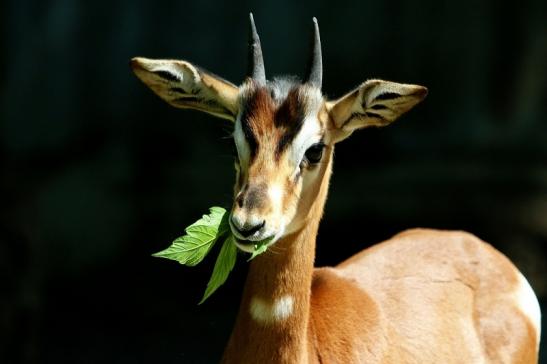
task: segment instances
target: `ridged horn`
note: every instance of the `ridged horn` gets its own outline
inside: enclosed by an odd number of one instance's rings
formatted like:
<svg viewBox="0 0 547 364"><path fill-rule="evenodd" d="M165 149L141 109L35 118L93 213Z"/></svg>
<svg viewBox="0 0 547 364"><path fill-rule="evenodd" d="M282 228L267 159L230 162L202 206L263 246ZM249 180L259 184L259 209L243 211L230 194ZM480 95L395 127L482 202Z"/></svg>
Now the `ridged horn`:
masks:
<svg viewBox="0 0 547 364"><path fill-rule="evenodd" d="M309 59L305 82L310 84L321 89L322 85L322 56L320 36L318 23L316 18L314 16L313 21L313 27L312 40L311 53Z"/></svg>
<svg viewBox="0 0 547 364"><path fill-rule="evenodd" d="M248 69L247 76L254 80L257 84L262 85L266 84L265 70L263 57L261 47L259 36L258 36L252 13L251 12L249 16L250 22L249 32L248 51Z"/></svg>

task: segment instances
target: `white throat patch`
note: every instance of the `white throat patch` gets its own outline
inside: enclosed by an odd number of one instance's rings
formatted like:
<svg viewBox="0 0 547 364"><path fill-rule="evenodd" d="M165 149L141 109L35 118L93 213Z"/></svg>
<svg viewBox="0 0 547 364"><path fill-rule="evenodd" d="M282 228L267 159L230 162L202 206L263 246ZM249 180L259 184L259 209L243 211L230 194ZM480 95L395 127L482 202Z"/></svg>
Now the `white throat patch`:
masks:
<svg viewBox="0 0 547 364"><path fill-rule="evenodd" d="M293 312L294 300L292 296L286 295L276 299L273 303L269 303L264 300L257 297L256 296L252 298L249 309L252 317L255 321L267 324L282 321L290 316Z"/></svg>

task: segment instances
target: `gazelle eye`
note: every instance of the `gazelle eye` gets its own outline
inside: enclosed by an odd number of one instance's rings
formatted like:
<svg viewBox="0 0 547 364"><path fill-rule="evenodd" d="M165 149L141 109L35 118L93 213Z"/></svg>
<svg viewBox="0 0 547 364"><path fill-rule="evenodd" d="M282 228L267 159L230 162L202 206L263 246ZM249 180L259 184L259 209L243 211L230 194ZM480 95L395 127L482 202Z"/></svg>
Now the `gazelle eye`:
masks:
<svg viewBox="0 0 547 364"><path fill-rule="evenodd" d="M307 149L305 153L305 157L308 162L312 164L315 164L319 162L322 158L325 145L322 141L318 143L314 144Z"/></svg>

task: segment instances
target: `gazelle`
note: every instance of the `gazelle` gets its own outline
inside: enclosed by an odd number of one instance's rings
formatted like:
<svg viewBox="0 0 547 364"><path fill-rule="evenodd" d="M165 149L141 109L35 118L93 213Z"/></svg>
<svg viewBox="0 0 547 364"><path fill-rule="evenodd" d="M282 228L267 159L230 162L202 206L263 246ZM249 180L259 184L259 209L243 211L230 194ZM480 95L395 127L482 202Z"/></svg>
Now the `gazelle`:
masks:
<svg viewBox="0 0 547 364"><path fill-rule="evenodd" d="M234 123L233 136L237 151L234 201L230 217L230 225L239 249L250 252L257 241L270 240L271 249L251 262L236 323L223 356L225 363L537 363L540 332L540 312L537 298L525 278L505 256L470 233L421 229L408 230L357 254L333 268L314 268L316 236L325 203L331 171L334 145L361 128L385 126L423 100L427 93L426 87L378 80L367 81L338 100L327 101L322 94L322 61L318 25L314 17L312 53L304 82L288 78L266 79L260 42L251 14L248 78L238 87L185 61L134 58L131 64L136 75L160 97L175 107L201 110Z"/></svg>

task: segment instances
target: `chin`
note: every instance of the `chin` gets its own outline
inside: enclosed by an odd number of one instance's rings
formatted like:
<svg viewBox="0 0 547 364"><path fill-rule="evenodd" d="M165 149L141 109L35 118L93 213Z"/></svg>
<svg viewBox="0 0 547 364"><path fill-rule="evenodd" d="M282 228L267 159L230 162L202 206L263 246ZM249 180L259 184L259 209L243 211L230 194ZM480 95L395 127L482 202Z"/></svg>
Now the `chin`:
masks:
<svg viewBox="0 0 547 364"><path fill-rule="evenodd" d="M234 239L236 247L240 250L244 252L251 253L254 251L254 246L255 242L247 240L241 240L237 238Z"/></svg>

